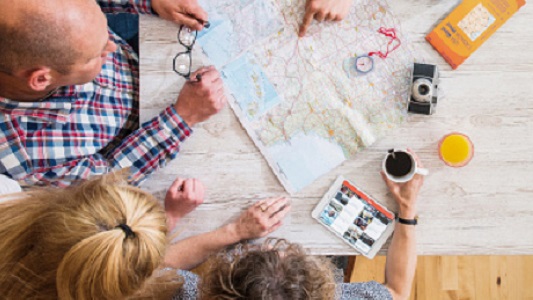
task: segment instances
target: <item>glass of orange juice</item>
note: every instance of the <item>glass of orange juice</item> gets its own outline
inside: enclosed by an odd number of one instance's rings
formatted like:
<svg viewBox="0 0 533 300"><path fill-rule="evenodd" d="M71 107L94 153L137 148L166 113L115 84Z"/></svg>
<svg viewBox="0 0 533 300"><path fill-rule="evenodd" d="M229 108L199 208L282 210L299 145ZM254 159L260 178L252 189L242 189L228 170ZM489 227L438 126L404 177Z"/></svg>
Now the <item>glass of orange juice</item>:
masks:
<svg viewBox="0 0 533 300"><path fill-rule="evenodd" d="M454 132L444 136L439 143L439 156L442 161L447 165L453 167L462 167L468 164L472 158L474 154L474 147L470 139L465 134Z"/></svg>

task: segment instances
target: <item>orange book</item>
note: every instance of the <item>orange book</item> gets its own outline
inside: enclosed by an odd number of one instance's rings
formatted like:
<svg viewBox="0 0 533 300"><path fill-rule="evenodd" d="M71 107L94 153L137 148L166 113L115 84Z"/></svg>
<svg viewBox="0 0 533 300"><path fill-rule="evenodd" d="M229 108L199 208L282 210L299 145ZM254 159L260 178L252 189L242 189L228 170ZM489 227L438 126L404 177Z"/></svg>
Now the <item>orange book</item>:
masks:
<svg viewBox="0 0 533 300"><path fill-rule="evenodd" d="M436 27L426 36L426 40L438 51L451 66L454 70L462 63L476 50L500 27L516 12L525 4L525 0L464 0Z"/></svg>

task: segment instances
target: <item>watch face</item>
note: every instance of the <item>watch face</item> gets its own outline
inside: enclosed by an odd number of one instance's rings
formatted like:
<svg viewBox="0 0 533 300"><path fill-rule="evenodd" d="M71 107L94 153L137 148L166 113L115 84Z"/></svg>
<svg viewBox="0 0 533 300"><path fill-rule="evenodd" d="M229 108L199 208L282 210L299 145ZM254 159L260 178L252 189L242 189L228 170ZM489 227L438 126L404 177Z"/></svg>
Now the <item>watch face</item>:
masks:
<svg viewBox="0 0 533 300"><path fill-rule="evenodd" d="M373 68L374 64L374 61L372 57L365 55L356 58L355 63L355 67L358 72L362 73L366 73L370 72Z"/></svg>

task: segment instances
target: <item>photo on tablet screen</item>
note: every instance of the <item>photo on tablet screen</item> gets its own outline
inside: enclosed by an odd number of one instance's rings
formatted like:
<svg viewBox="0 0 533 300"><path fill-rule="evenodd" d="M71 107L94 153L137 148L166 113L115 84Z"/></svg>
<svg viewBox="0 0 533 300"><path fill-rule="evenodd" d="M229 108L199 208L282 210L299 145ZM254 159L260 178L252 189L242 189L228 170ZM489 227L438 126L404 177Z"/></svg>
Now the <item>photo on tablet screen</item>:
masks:
<svg viewBox="0 0 533 300"><path fill-rule="evenodd" d="M345 181L343 183L338 190L333 193L334 195L323 209L318 220L329 227L351 245L363 253L368 253L374 244L382 235L387 229L387 225L393 221L394 217L389 211L374 201L367 195Z"/></svg>

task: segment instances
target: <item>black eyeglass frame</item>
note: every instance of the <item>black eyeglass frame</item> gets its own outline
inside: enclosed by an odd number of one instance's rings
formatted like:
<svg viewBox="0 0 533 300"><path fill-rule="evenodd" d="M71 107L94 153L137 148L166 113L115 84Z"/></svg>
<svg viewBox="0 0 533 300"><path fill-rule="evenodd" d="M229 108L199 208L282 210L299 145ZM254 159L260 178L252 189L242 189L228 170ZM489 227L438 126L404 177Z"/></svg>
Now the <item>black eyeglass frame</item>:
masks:
<svg viewBox="0 0 533 300"><path fill-rule="evenodd" d="M189 29L183 25L181 25L177 35L177 39L180 44L186 48L186 51L181 52L177 53L173 60L173 68L174 72L181 76L183 76L186 80L190 80L190 77L192 65L192 57L191 53L194 45L195 44L198 32L195 29L194 34L194 39L190 45L185 44L180 38L181 33L184 28ZM185 73L179 72L181 71L176 70L176 61L180 55L188 55L189 57L189 67L187 72Z"/></svg>

